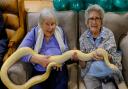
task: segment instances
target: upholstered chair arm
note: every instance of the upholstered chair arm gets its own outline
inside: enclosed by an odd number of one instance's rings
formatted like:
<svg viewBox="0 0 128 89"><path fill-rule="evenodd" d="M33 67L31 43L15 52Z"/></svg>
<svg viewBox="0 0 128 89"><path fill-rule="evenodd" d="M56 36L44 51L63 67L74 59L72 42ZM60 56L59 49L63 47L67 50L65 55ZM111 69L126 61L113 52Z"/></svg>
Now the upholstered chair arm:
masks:
<svg viewBox="0 0 128 89"><path fill-rule="evenodd" d="M122 61L123 70L123 74L125 81L128 87L128 75L127 77L128 73L128 34L121 40L120 44L120 48L122 52L123 56Z"/></svg>

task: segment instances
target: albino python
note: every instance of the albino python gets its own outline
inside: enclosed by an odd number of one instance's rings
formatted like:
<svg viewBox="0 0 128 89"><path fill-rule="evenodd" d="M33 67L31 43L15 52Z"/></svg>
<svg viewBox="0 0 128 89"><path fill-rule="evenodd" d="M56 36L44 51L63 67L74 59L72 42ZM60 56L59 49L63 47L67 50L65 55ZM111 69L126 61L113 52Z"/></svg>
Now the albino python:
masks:
<svg viewBox="0 0 128 89"><path fill-rule="evenodd" d="M97 53L103 55L104 59L105 62L107 66L113 70L117 70L118 68L114 65L109 62L108 58L108 54L104 49L100 48L96 49L98 50L93 51L90 53L86 54L81 52L82 51L76 50L71 50L66 52L61 55L50 56L49 60L53 61L50 63L49 64L47 67L47 69L45 73L44 74L33 77L26 82L25 84L21 85L17 85L11 82L11 81L8 77L8 76L7 72L9 68L21 58L21 57L29 54L34 55L34 54L39 55L30 48L28 47L22 47L24 48L20 48L11 55L3 65L1 69L0 75L1 77L1 79L3 82L7 87L7 88L12 89L28 89L32 86L46 80L49 76L52 65L53 66L57 65L58 67L62 64L60 63L63 63L71 58L74 53L75 52L76 52L79 59L79 60L86 61L91 60L93 56L93 55L96 51ZM41 55L39 56L43 56L45 55Z"/></svg>

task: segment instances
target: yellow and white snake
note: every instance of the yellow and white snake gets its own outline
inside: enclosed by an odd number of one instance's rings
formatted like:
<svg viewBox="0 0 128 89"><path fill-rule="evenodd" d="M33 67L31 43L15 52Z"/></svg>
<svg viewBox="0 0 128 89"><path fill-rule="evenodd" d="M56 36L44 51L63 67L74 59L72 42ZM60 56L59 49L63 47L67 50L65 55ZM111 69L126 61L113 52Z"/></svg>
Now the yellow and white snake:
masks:
<svg viewBox="0 0 128 89"><path fill-rule="evenodd" d="M49 60L51 61L47 67L47 69L45 73L44 74L33 77L26 82L25 84L21 85L17 85L11 82L11 81L8 77L7 70L8 72L8 69L22 57L29 54L33 55L35 54L39 55L30 48L28 47L22 47L24 48L20 48L11 55L3 65L1 69L0 75L1 79L5 85L6 85L8 89L28 89L32 86L39 83L44 81L49 77L51 69L51 67L57 65L55 66L59 66L63 63L71 58L74 53L75 52L76 52L79 60L83 61L87 61L92 59L93 57L93 55L96 51L99 54L103 55L104 59L105 62L107 66L113 70L117 70L118 69L116 65L115 67L115 65L110 63L108 59L108 54L104 49L100 48L96 49L98 50L92 51L92 52L87 54L82 52L78 50L70 50L66 52L61 55L50 56ZM41 55L39 56L43 56L45 55Z"/></svg>

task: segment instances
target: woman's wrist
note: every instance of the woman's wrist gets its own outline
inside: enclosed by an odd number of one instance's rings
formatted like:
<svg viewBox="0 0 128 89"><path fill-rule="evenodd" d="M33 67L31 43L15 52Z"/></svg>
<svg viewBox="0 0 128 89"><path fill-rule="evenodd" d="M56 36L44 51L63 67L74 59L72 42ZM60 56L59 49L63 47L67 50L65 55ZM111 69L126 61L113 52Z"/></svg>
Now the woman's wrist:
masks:
<svg viewBox="0 0 128 89"><path fill-rule="evenodd" d="M8 47L11 48L11 47L15 47L15 41L9 41Z"/></svg>
<svg viewBox="0 0 128 89"><path fill-rule="evenodd" d="M79 61L80 68L83 68L81 69L85 68L86 64L84 61Z"/></svg>
<svg viewBox="0 0 128 89"><path fill-rule="evenodd" d="M35 54L31 56L30 62L35 63L39 63L39 61L36 56L36 54Z"/></svg>
<svg viewBox="0 0 128 89"><path fill-rule="evenodd" d="M108 54L108 59L111 60L112 60L112 55L110 54Z"/></svg>
<svg viewBox="0 0 128 89"><path fill-rule="evenodd" d="M36 55L32 55L30 59L30 62L33 62L34 64L35 56Z"/></svg>

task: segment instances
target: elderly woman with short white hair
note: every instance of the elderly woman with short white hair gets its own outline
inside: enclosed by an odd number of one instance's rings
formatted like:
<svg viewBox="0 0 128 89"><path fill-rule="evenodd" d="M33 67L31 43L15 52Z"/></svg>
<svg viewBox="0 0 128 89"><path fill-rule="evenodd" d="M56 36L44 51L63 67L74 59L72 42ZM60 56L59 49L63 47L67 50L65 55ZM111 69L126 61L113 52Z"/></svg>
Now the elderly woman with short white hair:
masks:
<svg viewBox="0 0 128 89"><path fill-rule="evenodd" d="M88 53L89 53L97 49L98 48L102 48L106 50L109 54L109 61L117 66L120 70L122 69L121 60L121 56L120 52L117 52L117 49L115 40L113 32L109 29L103 26L104 11L100 6L95 4L96 5L90 5L85 12L85 24L87 25L87 29L85 31L81 36L79 42L80 40L80 50L85 52ZM115 77L118 80L118 78L123 80L123 78L121 72L122 71L118 71L118 73L113 73L113 71L109 68L106 65L103 60L103 56L95 53L93 56L92 60L85 63L85 62L80 61L81 71L81 75L83 78L87 89L118 89L117 84L115 83L119 82L120 81L115 81Z"/></svg>
<svg viewBox="0 0 128 89"><path fill-rule="evenodd" d="M43 74L46 70L46 67L50 62L48 58L49 56L54 55L60 55L64 52L68 50L68 48L65 36L63 30L58 26L57 21L56 15L54 11L54 10L44 8L40 13L39 19L38 22L38 26L35 27L29 32L28 33L20 45L19 48L24 47L29 47L36 51L37 53L42 54L47 56L45 57L41 57L37 55L30 55L24 56L21 60L25 62L29 62L32 63L33 66L33 68L34 66L32 75L34 76L39 74ZM45 81L32 87L32 89L68 89L68 75L67 68L65 64L63 64L62 69L61 71L54 70L54 69L52 70L50 75L48 79Z"/></svg>

